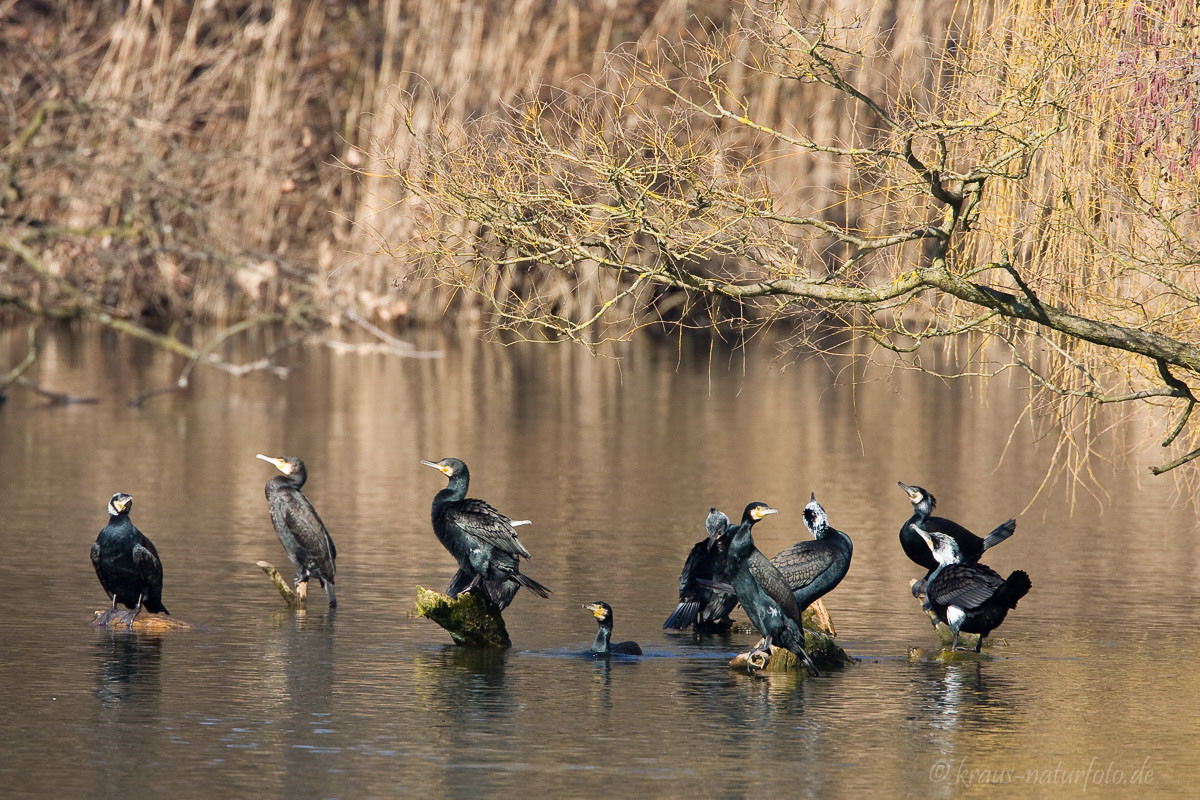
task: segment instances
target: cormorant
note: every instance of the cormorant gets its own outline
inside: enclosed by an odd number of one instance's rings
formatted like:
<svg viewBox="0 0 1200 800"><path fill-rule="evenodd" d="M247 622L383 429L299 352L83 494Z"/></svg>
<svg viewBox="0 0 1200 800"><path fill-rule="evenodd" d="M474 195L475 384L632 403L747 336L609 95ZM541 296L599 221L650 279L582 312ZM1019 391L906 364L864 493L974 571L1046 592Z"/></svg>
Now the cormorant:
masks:
<svg viewBox="0 0 1200 800"><path fill-rule="evenodd" d="M603 601L582 606L592 612L598 623L598 631L591 649L592 654L598 656L606 656L611 654L634 655L642 655L642 649L635 641L627 641L616 643L610 643L613 627L613 614L611 606Z"/></svg>
<svg viewBox="0 0 1200 800"><path fill-rule="evenodd" d="M851 539L844 533L830 526L825 512L812 493L803 513L804 523L816 540L801 542L780 552L770 560L777 567L790 588L801 611L836 587L847 573L851 562L853 547Z"/></svg>
<svg viewBox="0 0 1200 800"><path fill-rule="evenodd" d="M700 583L701 579L728 584L729 577L725 569L729 522L725 514L712 507L706 520L707 538L695 544L685 562L679 581L679 605L663 624L663 628L685 630L694 625L699 633L720 632L728 629L733 624L729 615L738 602L735 595L717 590Z"/></svg>
<svg viewBox="0 0 1200 800"><path fill-rule="evenodd" d="M134 619L144 606L151 613L169 614L161 599L163 574L162 565L153 543L135 527L129 516L133 498L128 493L116 493L111 498L107 507L110 522L101 530L91 549L91 560L99 580L112 602L112 607L96 623L105 626L115 614L132 629ZM117 614L118 601L133 611Z"/></svg>
<svg viewBox="0 0 1200 800"><path fill-rule="evenodd" d="M917 527L931 533L936 532L952 537L958 544L962 563L972 564L978 562L984 551L1004 541L1014 533L1016 523L1015 519L1010 519L998 526L985 537L981 538L958 524L946 518L929 516L936 503L936 498L925 489L898 482L899 487L904 490L913 506L913 514L902 526L899 536L902 547L908 558L926 570L925 580L937 568L938 563L918 532ZM918 595L923 589L924 583L919 581L912 591Z"/></svg>
<svg viewBox="0 0 1200 800"><path fill-rule="evenodd" d="M270 516L278 537L289 558L298 570L293 583L297 586L315 576L328 595L330 608L337 606L334 587L336 548L330 535L311 503L301 490L307 479L306 467L301 459L293 457L272 457L257 453L256 457L273 465L283 474L272 477L266 484L265 490Z"/></svg>
<svg viewBox="0 0 1200 800"><path fill-rule="evenodd" d="M939 564L926 581L927 605L941 621L945 622L954 635L952 648L957 651L960 631L979 634L980 638L975 649L979 653L985 637L1003 622L1009 609L1015 608L1019 600L1027 594L1031 587L1031 582L1026 572L1017 569L1004 580L996 571L985 565L977 563L963 563L959 545L955 539L939 532L928 532L918 527L918 532Z"/></svg>
<svg viewBox="0 0 1200 800"><path fill-rule="evenodd" d="M519 571L519 559L531 557L519 540L514 527L530 523L526 520L514 522L482 500L466 498L470 474L465 463L456 458L446 458L436 462L421 460L422 464L439 470L449 478L448 486L436 494L432 506L432 524L437 538L456 559L459 569L445 592L452 598L483 583L487 598L501 610L508 607L521 585L543 598L549 597L550 590Z"/></svg>
<svg viewBox="0 0 1200 800"><path fill-rule="evenodd" d="M803 647L804 637L800 609L782 574L754 545L751 533L752 526L763 517L778 511L760 502L753 502L745 508L741 523L730 533L727 559L732 588L751 622L764 638L751 653L751 664L756 653L764 653L769 661L771 644L779 644L797 655L811 675L816 676L820 673ZM725 589L719 585L713 588Z"/></svg>

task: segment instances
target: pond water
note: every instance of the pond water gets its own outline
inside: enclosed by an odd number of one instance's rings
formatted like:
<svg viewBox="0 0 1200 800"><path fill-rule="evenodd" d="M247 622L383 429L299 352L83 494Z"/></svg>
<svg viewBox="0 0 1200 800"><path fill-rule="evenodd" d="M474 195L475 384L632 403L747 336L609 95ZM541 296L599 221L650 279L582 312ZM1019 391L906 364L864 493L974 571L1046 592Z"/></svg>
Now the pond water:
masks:
<svg viewBox="0 0 1200 800"><path fill-rule="evenodd" d="M10 616L1 668L0 774L8 797L236 796L345 798L516 794L713 796L958 795L993 783L1021 795L1184 794L1200 774L1197 520L1169 479L1144 476L1154 452L1092 476L1103 504L1058 477L1038 494L1055 443L1022 421L1021 388L1002 379L984 387L888 371L851 381L844 362L782 361L768 344L732 354L703 340L638 342L613 361L569 346L493 344L422 334L418 344L445 349L439 360L337 352L315 345L287 352L296 369L287 380L197 370L191 390L128 407L127 397L175 378L180 360L131 341L95 331L44 331L32 378L49 389L99 396L97 404L53 407L19 387L0 410L0 529ZM675 603L678 572L712 504L734 516L752 499L781 509L754 529L759 547L769 555L805 536L800 513L812 490L856 548L849 576L826 600L844 646L861 663L815 678L734 673L726 662L755 641L745 634L699 640L660 629ZM428 504L446 480L418 461L462 457L472 469L471 494L533 524L520 532L534 558L523 569L555 592L548 601L523 592L505 614L515 647L491 653L454 647L440 627L411 614L415 585L445 588L454 566L431 532ZM939 497L938 511L980 532L1016 515L1017 534L985 559L1002 573L1027 569L1034 587L995 635L1007 642L979 661L947 664L909 659L909 648L938 646L907 585L920 571L902 555L896 534L911 509L896 480L923 485ZM164 601L175 616L209 629L156 635L98 631L88 621L106 602L87 555L114 491L134 495L133 520L155 543L165 566ZM288 611L253 562L287 563L267 516L263 487L274 471L256 453L300 455L309 468L308 493L338 543L338 609L324 608L318 587L308 612ZM615 607L616 639L636 639L647 655L607 662L585 658L596 622L580 605L599 599ZM0 371L24 354L24 331L0 331ZM1126 425L1107 433L1114 451L1143 433Z"/></svg>

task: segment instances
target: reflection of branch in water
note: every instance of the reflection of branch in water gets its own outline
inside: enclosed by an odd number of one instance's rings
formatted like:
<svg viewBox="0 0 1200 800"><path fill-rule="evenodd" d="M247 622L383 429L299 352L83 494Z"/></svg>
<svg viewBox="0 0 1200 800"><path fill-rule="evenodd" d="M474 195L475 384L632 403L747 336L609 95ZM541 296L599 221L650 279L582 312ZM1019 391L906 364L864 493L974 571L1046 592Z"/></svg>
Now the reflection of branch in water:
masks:
<svg viewBox="0 0 1200 800"><path fill-rule="evenodd" d="M32 326L27 333L28 351L26 355L0 382L0 404L5 401L5 390L19 379L23 373L29 368L37 357L36 336L37 326Z"/></svg>
<svg viewBox="0 0 1200 800"><path fill-rule="evenodd" d="M98 398L91 396L83 396L60 393L44 389L28 378L22 377L17 379L17 383L48 399L50 405L83 404L98 403Z"/></svg>

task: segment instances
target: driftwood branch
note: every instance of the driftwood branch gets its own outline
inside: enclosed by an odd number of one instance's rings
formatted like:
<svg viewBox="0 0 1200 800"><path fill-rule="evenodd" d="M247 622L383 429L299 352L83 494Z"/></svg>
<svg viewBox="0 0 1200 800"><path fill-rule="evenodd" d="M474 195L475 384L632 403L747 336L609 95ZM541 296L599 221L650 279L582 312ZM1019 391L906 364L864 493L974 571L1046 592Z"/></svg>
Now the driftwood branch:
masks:
<svg viewBox="0 0 1200 800"><path fill-rule="evenodd" d="M464 592L454 599L442 593L417 586L416 613L435 622L449 633L456 644L474 647L490 647L509 648L511 644L501 613L477 592Z"/></svg>
<svg viewBox="0 0 1200 800"><path fill-rule="evenodd" d="M855 663L855 659L847 654L835 641L836 633L829 613L822 600L819 599L803 612L805 650L820 670L845 666ZM805 671L796 655L785 648L771 646L771 658L760 671L775 672ZM730 663L730 667L758 672L761 668L751 664L750 652L738 654Z"/></svg>
<svg viewBox="0 0 1200 800"><path fill-rule="evenodd" d="M305 609L306 601L308 582L304 581L294 588L273 565L264 561L257 561L256 565L266 574L289 607L300 609Z"/></svg>
<svg viewBox="0 0 1200 800"><path fill-rule="evenodd" d="M154 614L142 609L134 619L131 630L135 632L148 633L164 632L174 630L199 630L201 626L186 622L170 615L162 614ZM121 619L119 615L111 614L111 609L94 611L92 624L105 627L110 630L123 630L128 628L127 623Z"/></svg>

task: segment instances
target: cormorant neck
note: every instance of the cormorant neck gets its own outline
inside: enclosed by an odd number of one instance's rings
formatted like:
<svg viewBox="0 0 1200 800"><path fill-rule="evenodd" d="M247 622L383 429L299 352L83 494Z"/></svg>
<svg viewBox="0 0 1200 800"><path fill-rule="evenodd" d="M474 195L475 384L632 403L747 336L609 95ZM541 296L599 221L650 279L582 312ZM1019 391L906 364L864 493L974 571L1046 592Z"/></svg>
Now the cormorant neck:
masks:
<svg viewBox="0 0 1200 800"><path fill-rule="evenodd" d="M435 503L439 502L444 503L458 501L465 498L469 487L469 474L465 468L449 477L449 481L447 486L436 495L435 499Z"/></svg>
<svg viewBox="0 0 1200 800"><path fill-rule="evenodd" d="M610 641L613 628L611 620L606 621L600 621L599 628L591 649L592 653L602 654L610 653Z"/></svg>

